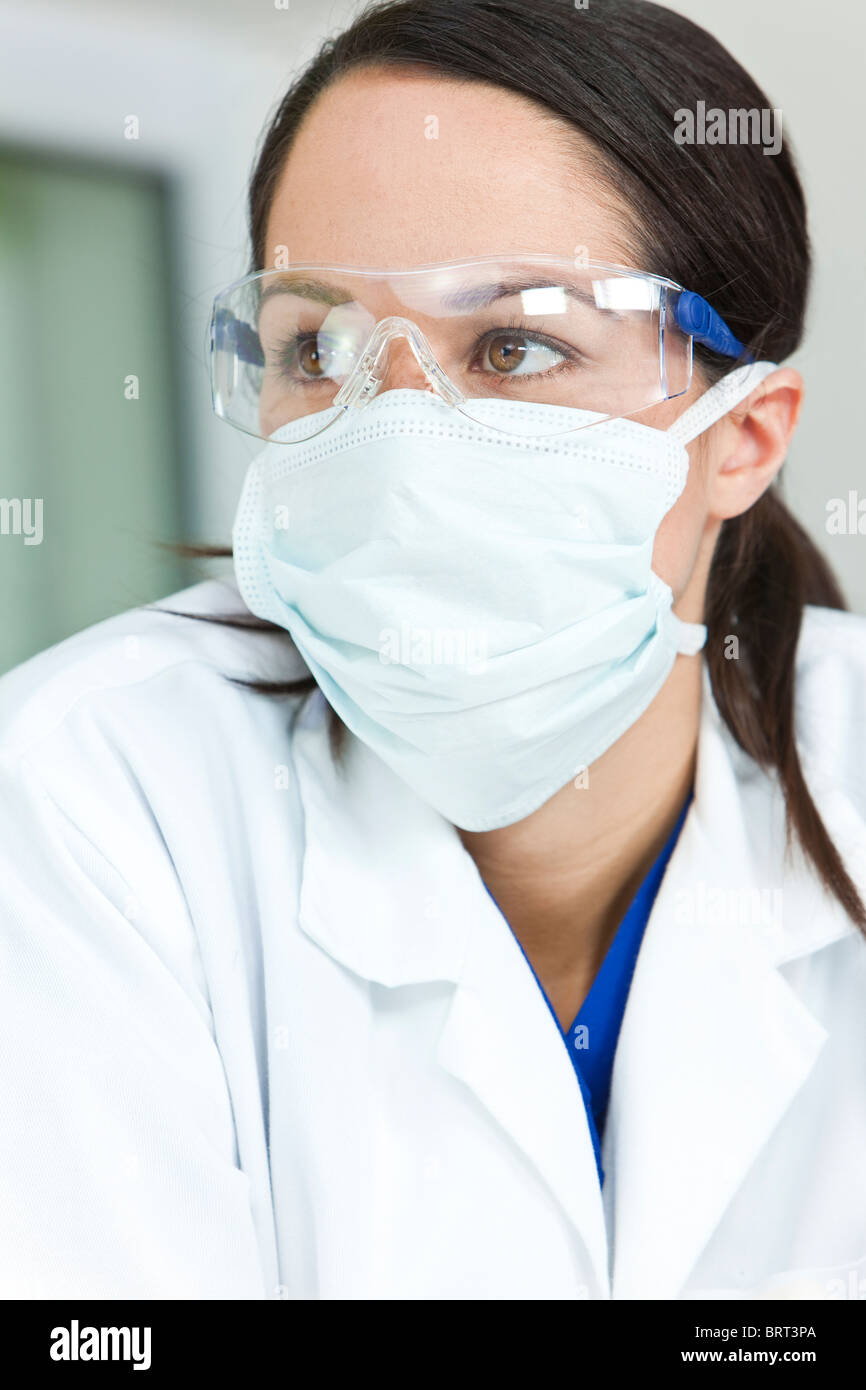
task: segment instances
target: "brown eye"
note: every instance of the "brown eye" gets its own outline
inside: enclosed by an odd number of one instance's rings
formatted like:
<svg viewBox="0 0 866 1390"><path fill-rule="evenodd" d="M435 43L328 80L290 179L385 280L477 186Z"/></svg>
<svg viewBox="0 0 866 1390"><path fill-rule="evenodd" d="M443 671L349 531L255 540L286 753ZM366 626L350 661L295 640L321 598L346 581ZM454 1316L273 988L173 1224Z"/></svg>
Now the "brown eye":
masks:
<svg viewBox="0 0 866 1390"><path fill-rule="evenodd" d="M312 338L302 342L298 349L298 362L301 369L304 373L312 377L321 377L324 372L316 340Z"/></svg>
<svg viewBox="0 0 866 1390"><path fill-rule="evenodd" d="M515 334L501 334L488 342L487 355L490 365L495 372L506 374L514 371L522 364L526 351L526 342Z"/></svg>

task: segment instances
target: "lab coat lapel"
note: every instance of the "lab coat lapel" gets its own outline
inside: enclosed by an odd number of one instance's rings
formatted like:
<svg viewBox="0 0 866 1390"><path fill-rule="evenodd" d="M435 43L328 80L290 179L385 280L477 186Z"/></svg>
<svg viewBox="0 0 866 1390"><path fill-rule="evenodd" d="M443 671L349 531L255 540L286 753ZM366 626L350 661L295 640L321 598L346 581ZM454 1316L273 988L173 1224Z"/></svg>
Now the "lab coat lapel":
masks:
<svg viewBox="0 0 866 1390"><path fill-rule="evenodd" d="M581 1093L558 1026L506 921L480 884L464 965L437 1053L440 1063L469 1087L537 1169L581 1237L595 1281L595 1289L584 1288L581 1297L609 1297L607 1236L596 1164Z"/></svg>
<svg viewBox="0 0 866 1390"><path fill-rule="evenodd" d="M365 978L393 987L437 980L452 981L455 988L437 1047L437 1063L471 1090L501 1130L521 1150L581 1236L597 1287L585 1295L609 1296L606 1231L594 1154L579 1087L559 1029L514 935L491 897L453 825L427 806L357 739L348 738L341 772L327 748L325 700L316 692L300 711L292 744L306 828L299 920L305 933L339 962Z"/></svg>
<svg viewBox="0 0 866 1390"><path fill-rule="evenodd" d="M852 925L825 895L817 902L814 879L800 859L785 865L783 803L774 785L740 752L722 724L705 674L694 803L684 825L646 929L618 1042L603 1152L607 1171L606 1198L614 1229L613 1298L676 1298L732 1197L811 1070L827 1034L778 971L778 963L844 934Z"/></svg>

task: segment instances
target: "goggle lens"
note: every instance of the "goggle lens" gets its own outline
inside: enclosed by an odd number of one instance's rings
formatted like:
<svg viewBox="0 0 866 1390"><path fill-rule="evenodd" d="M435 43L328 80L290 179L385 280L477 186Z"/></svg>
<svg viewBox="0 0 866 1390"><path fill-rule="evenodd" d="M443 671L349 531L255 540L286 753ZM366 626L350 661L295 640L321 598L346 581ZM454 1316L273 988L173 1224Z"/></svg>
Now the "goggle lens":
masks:
<svg viewBox="0 0 866 1390"><path fill-rule="evenodd" d="M434 388L467 416L484 423L492 402L512 401L591 412L598 419L628 416L689 389L693 340L677 324L675 310L679 288L656 277L600 267L540 264L529 257L389 273L303 266L253 275L218 296L211 325L213 394L216 413L247 432L266 439L287 425L309 419L315 434L346 406L393 387ZM554 411L533 413L530 433L557 433L574 428L574 422ZM521 433L520 410L513 412L514 430ZM306 437L299 422L290 437Z"/></svg>

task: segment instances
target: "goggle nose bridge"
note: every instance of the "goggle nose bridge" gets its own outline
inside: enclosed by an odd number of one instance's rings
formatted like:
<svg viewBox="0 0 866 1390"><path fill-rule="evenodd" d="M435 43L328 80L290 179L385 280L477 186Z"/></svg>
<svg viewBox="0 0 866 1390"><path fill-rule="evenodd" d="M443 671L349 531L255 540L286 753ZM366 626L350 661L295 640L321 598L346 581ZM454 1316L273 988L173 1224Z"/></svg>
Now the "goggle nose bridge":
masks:
<svg viewBox="0 0 866 1390"><path fill-rule="evenodd" d="M436 393L448 404L455 405L464 399L442 370L435 358L424 334L412 321L401 316L390 315L377 322L355 367L333 399L336 406L361 408L376 394L384 379L384 373L379 370L384 358L386 365L388 345L396 337L405 337L416 360Z"/></svg>

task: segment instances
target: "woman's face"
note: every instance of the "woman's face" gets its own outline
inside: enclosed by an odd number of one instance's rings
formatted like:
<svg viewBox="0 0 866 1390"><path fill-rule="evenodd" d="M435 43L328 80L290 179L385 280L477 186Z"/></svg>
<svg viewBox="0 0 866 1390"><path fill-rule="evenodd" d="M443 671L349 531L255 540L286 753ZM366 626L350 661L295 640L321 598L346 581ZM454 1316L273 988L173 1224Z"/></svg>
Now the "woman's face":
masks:
<svg viewBox="0 0 866 1390"><path fill-rule="evenodd" d="M281 172L266 229L266 266L273 265L279 247L290 261L402 267L509 252L569 254L584 246L588 258L653 271L639 262L628 210L594 168L581 137L525 99L495 86L404 72L369 70L349 75L330 87L309 111ZM706 566L696 564L707 532L710 449L693 447L687 486L657 533L652 565L680 599L676 610L689 621L700 617ZM429 386L403 338L393 343L384 389ZM687 395L650 407L637 417L645 424L665 429L706 387L695 378Z"/></svg>

